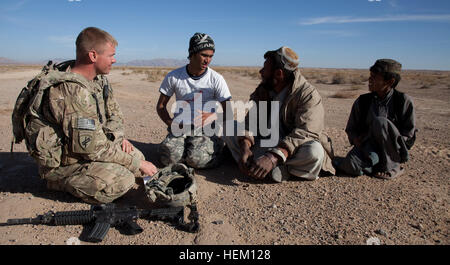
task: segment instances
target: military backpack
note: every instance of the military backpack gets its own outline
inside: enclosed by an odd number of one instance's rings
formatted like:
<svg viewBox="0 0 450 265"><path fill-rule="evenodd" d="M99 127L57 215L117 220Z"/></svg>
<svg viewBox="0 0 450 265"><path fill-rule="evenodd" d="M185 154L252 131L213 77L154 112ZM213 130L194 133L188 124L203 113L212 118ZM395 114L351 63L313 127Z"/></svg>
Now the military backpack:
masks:
<svg viewBox="0 0 450 265"><path fill-rule="evenodd" d="M44 114L45 110L44 102L50 87L56 86L65 82L75 82L86 88L89 85L72 73L66 71L69 66L73 66L74 60L55 64L51 60L43 67L41 72L28 82L18 95L12 114L12 121L13 139L11 145L11 152L13 152L13 147L14 143L19 144L24 140L29 154L35 159L39 166L40 170L44 167L49 169L59 167L61 163L61 159L63 151L64 135L60 126L53 124L47 120Z"/></svg>

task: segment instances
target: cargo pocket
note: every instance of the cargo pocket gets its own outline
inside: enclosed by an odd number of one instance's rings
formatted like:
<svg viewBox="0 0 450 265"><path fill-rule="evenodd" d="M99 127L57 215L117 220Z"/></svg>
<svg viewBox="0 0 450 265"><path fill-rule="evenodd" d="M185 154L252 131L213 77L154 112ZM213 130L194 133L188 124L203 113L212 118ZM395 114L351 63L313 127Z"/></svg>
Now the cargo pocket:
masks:
<svg viewBox="0 0 450 265"><path fill-rule="evenodd" d="M85 174L70 178L67 183L69 192L76 196L80 198L91 197L95 197L97 193L105 189L107 185L103 180L97 177Z"/></svg>

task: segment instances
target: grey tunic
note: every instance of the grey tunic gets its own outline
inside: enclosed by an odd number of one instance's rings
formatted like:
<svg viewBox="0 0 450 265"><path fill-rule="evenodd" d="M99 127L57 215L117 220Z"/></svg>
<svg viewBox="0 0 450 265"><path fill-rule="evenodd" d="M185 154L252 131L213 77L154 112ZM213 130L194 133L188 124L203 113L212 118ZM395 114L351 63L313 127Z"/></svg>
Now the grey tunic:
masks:
<svg viewBox="0 0 450 265"><path fill-rule="evenodd" d="M335 159L334 166L349 174L354 175L370 174L374 172L387 172L399 166L399 164L407 161L409 157L408 151L414 143L416 132L414 106L410 96L392 89L384 99L380 99L375 93L366 94L359 97L354 104L345 130L352 145L357 137L363 137L362 143L360 147L355 146L347 155L345 159Z"/></svg>

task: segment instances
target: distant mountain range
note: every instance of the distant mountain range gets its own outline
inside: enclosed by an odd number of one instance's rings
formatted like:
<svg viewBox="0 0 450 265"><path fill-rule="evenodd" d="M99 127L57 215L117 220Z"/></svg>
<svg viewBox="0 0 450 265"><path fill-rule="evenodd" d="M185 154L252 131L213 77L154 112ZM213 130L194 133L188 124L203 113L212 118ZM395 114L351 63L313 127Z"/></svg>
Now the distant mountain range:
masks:
<svg viewBox="0 0 450 265"><path fill-rule="evenodd" d="M186 65L189 61L187 59L181 60L177 59L173 59L157 58L158 59L142 60L135 60L124 63L116 63L115 66L150 66L169 67L173 67ZM46 64L49 60L43 61L17 61L4 57L0 57L0 65L11 65L26 64L41 65ZM57 58L52 59L48 59L56 62L60 62L65 61L70 59Z"/></svg>
<svg viewBox="0 0 450 265"><path fill-rule="evenodd" d="M20 64L19 62L12 60L8 58L2 57L0 57L0 65L7 65L16 64Z"/></svg>

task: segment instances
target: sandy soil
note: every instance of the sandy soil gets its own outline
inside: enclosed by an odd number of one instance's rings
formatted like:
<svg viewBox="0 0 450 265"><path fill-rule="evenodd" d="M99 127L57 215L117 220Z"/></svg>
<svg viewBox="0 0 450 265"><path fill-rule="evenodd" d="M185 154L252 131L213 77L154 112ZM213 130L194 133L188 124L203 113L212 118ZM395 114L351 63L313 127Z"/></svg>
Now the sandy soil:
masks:
<svg viewBox="0 0 450 265"><path fill-rule="evenodd" d="M438 72L440 79L425 86L419 77L407 79L400 83L399 89L411 95L416 105L417 123L420 131L409 162L405 165L406 173L398 179L386 181L366 176L355 178L344 176L330 176L311 182L293 179L277 185L269 181L258 182L243 177L230 157L226 158L221 166L215 169L195 171L199 185L198 193L201 231L196 234L181 231L163 222L140 219L137 223L144 228L144 232L134 236L123 235L112 228L104 241L98 244L116 245L145 244L153 245L254 244L282 245L295 244L365 244L369 238L376 237L384 244L449 244L449 180L450 144L449 140L450 94L450 73ZM39 72L39 68L16 68L0 72L0 160L0 223L10 218L34 217L50 210L61 211L88 209L88 205L68 194L47 190L45 182L39 178L33 160L27 155L25 145L16 145L14 155L10 154L11 129L10 117L16 97L26 82ZM158 166L156 147L165 138L166 130L155 111L160 81L148 82L144 75L116 67L109 76L126 119L126 135L146 156ZM350 148L344 129L354 97L344 98L335 97L336 93L350 89L358 94L365 93L368 82L356 87L349 84L332 85L310 79L318 88L323 97L326 113L326 130L333 140L336 154L343 157ZM0 227L0 245L49 244L64 245L70 237L79 237L83 226L67 226L23 225L19 226ZM224 71L224 76L235 100L245 100L260 80L247 75ZM122 205L135 205L145 207L149 204L144 196L142 184L135 187L116 203ZM322 75L330 71L321 69Z"/></svg>

